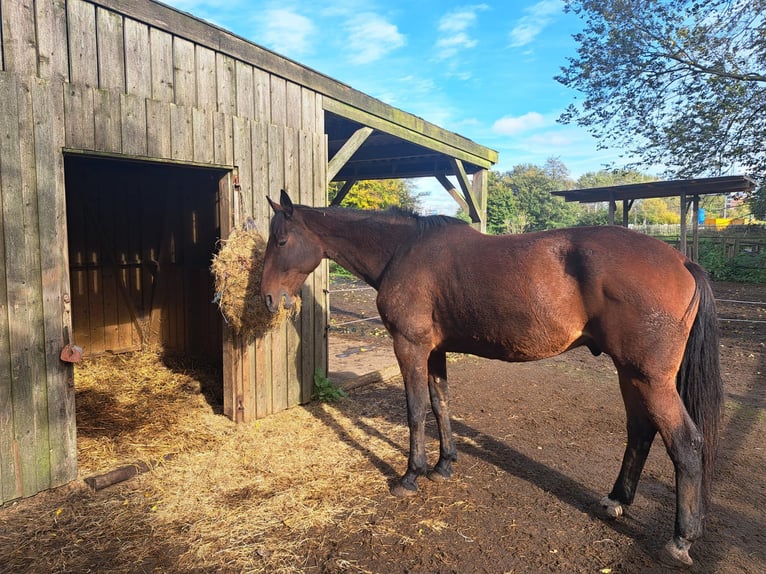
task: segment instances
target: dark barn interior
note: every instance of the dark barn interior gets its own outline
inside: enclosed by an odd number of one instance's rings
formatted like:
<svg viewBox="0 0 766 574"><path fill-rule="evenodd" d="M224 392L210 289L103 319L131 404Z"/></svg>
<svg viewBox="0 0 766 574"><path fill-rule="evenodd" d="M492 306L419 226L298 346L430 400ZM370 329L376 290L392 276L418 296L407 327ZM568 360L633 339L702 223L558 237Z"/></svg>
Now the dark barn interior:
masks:
<svg viewBox="0 0 766 574"><path fill-rule="evenodd" d="M187 354L220 364L222 355L222 318L215 304L213 281L209 268L220 233L220 215L219 187L226 170L163 163L143 162L70 154L65 157L65 175L73 334L72 342L82 347L86 356L133 351L152 346L167 352Z"/></svg>

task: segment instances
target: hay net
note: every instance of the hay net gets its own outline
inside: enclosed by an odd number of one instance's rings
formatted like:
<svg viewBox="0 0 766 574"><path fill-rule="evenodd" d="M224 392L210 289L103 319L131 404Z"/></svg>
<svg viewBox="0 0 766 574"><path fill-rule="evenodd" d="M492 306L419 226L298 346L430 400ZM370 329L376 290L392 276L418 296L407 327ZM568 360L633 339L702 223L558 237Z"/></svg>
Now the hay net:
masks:
<svg viewBox="0 0 766 574"><path fill-rule="evenodd" d="M212 302L217 303L227 323L238 335L248 338L260 338L270 330L278 326L285 318L295 316L300 311L300 298L296 298L293 307L288 310L282 304L278 313L272 314L266 308L261 298L260 289L266 246L266 241L258 231L253 218L248 218L243 224L232 231L228 238L219 242L219 249L213 258L211 268L215 281L215 296Z"/></svg>

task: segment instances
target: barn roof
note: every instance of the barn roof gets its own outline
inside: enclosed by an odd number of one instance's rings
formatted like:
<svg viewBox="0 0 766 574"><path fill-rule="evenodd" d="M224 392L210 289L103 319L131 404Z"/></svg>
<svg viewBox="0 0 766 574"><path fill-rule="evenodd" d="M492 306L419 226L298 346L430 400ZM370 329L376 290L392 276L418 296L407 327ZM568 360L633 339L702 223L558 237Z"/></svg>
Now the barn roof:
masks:
<svg viewBox="0 0 766 574"><path fill-rule="evenodd" d="M441 128L421 118L388 105L349 86L189 14L151 0L136 0L129 2L118 0L94 0L95 3L138 19L150 25L184 37L196 43L224 53L322 94L325 112L325 131L328 138L328 158L333 159L356 133L354 145L344 150L344 154L353 153L330 173L330 180L408 178L429 176L471 174L490 167L497 162L497 152L460 135Z"/></svg>

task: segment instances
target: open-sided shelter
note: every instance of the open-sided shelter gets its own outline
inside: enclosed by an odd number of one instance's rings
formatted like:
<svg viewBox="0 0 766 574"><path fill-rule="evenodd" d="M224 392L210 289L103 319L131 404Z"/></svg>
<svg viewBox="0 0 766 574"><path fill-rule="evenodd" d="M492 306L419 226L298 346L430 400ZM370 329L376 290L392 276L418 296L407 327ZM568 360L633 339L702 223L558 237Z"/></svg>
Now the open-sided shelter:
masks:
<svg viewBox="0 0 766 574"><path fill-rule="evenodd" d="M608 204L608 223L614 225L617 201L622 201L622 225L627 227L629 214L635 200L640 199L672 197L680 197L680 236L679 249L696 260L698 255L698 220L700 195L746 193L755 189L755 182L746 176L723 176L716 177L680 180L660 181L553 192L553 194L563 197L568 202L576 201L582 203L599 203L604 202ZM692 247L690 252L687 242L687 220L690 206L692 210Z"/></svg>
<svg viewBox="0 0 766 574"><path fill-rule="evenodd" d="M309 400L314 370L327 368L327 267L322 265L304 287L302 316L254 342L240 340L227 329L214 304L209 265L218 240L250 216L265 236L270 215L265 197L286 189L299 203L326 206L328 182L383 178L438 177L481 227L485 209L486 171L497 159L496 152L377 100L205 22L150 0L0 0L2 55L0 65L0 504L67 482L77 477L73 367L60 356L67 344L83 346L85 354L114 353L154 345L223 363L224 413L238 421L249 421Z"/></svg>

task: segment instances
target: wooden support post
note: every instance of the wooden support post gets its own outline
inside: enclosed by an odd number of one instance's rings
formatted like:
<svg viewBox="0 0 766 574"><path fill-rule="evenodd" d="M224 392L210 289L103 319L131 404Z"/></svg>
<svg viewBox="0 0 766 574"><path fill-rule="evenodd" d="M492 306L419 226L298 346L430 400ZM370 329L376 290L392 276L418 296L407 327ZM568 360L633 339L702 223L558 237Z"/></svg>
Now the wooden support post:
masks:
<svg viewBox="0 0 766 574"><path fill-rule="evenodd" d="M452 197L458 204L463 211L467 213L469 212L469 208L467 203L465 200L447 177L446 175L442 174L437 174L436 176L437 180L441 183L444 188Z"/></svg>
<svg viewBox="0 0 766 574"><path fill-rule="evenodd" d="M329 162L327 169L326 180L327 184L331 183L335 177L343 167L363 144L374 130L370 127L362 127L355 132L338 151Z"/></svg>
<svg viewBox="0 0 766 574"><path fill-rule="evenodd" d="M692 198L693 213L692 215L693 219L692 226L692 250L691 257L693 261L697 262L699 258L699 195L694 195Z"/></svg>
<svg viewBox="0 0 766 574"><path fill-rule="evenodd" d="M687 237L686 220L688 213L688 206L686 194L683 190L680 194L680 236L679 249L683 254L687 255Z"/></svg>
<svg viewBox="0 0 766 574"><path fill-rule="evenodd" d="M455 158L451 158L451 162L453 166L459 184L468 208L468 213L473 223L481 224L483 219L479 212L479 205L475 197L470 183L461 160Z"/></svg>
<svg viewBox="0 0 766 574"><path fill-rule="evenodd" d="M338 206L345 198L355 184L357 180L355 179L350 179L346 181L345 180L344 184L337 194L333 199L331 203L332 206Z"/></svg>

